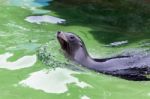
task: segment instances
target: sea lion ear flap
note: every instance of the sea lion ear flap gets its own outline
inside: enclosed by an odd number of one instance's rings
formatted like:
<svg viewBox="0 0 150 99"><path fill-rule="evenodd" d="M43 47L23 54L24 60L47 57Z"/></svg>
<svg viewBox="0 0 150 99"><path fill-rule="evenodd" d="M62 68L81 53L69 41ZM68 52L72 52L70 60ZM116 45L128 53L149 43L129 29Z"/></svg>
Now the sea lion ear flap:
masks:
<svg viewBox="0 0 150 99"><path fill-rule="evenodd" d="M79 45L82 47L83 47L83 45L80 41Z"/></svg>

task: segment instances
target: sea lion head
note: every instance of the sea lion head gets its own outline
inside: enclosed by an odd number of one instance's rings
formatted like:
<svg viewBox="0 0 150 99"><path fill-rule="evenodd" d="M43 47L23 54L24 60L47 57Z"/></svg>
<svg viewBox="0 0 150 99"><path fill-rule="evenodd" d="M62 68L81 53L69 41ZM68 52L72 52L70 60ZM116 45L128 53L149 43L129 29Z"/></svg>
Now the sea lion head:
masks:
<svg viewBox="0 0 150 99"><path fill-rule="evenodd" d="M81 38L77 35L73 33L69 32L61 32L63 31L59 32L61 31L57 32L57 38L59 42L62 49L67 55L68 56L71 58L75 59L76 60L80 60L82 57L82 60L84 56L85 58L88 54L87 51L85 47L85 45Z"/></svg>

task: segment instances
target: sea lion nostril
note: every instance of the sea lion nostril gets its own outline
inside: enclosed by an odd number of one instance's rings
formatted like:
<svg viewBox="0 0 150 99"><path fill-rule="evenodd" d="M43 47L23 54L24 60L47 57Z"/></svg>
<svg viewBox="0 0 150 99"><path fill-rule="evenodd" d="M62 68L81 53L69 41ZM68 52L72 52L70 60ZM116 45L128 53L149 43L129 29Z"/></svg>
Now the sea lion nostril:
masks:
<svg viewBox="0 0 150 99"><path fill-rule="evenodd" d="M58 31L57 34L60 34L61 32L62 31Z"/></svg>

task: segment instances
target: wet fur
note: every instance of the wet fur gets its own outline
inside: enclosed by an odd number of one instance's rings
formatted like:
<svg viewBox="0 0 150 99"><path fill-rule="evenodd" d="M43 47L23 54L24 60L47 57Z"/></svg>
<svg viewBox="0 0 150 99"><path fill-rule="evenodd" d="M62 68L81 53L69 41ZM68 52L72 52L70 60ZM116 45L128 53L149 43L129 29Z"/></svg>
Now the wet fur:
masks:
<svg viewBox="0 0 150 99"><path fill-rule="evenodd" d="M98 72L105 74L114 76L128 80L139 81L149 81L150 79L150 78L146 78L148 77L146 76L150 74L150 65L149 58L150 60L150 55L145 57L137 56L117 56L108 58L98 59L90 58L91 62L93 61L97 63L104 64L105 63L106 67L101 65L99 66L93 67L95 66L89 66L89 67L87 66L88 64L85 65L84 61L83 61L79 59L79 61L81 61L82 62L78 62L75 58L74 60L74 57L76 53L76 51L74 50L75 52L71 51L73 50L70 46L68 42L67 49L65 49L65 56L74 61L75 61L80 64L83 65L83 66ZM76 35L74 35L80 39L80 43L83 44L80 46L84 49L84 53L88 56L86 57L90 57L87 51L84 43L80 37ZM117 64L119 63L122 65L118 65L118 66L122 66L118 68L117 66L113 65L113 62ZM143 61L148 63L147 64L147 65L142 66ZM112 67L112 70L110 70L109 71L109 66L107 66L107 65L109 65ZM139 66L136 65L137 61L139 64ZM74 46L74 48L78 49L78 48ZM126 67L124 67L126 65L130 65ZM132 67L132 65L135 65L135 67ZM141 61L142 63L140 64L139 62ZM120 63L122 62L126 64L124 64ZM105 70L105 68L108 68L108 69ZM138 60L140 57L140 61ZM88 61L89 60L85 61L88 62ZM125 63L127 62L128 64ZM108 62L108 64L106 63ZM103 67L104 69L102 69Z"/></svg>

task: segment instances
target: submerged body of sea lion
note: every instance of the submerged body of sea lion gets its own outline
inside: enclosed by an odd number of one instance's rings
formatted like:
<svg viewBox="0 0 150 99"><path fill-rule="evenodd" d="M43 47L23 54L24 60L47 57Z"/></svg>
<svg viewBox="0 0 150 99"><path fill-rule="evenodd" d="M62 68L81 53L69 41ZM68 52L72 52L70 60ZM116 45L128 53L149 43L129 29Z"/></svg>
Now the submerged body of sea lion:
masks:
<svg viewBox="0 0 150 99"><path fill-rule="evenodd" d="M79 36L76 35L72 33L60 32L57 33L57 38L61 46L61 47L65 53L69 58L70 59L83 66L89 69L102 73L115 76L129 80L142 81L150 80L146 75L150 74L150 55L144 55L122 56L118 56L110 58L99 59L95 59L90 56L87 51L84 43Z"/></svg>

